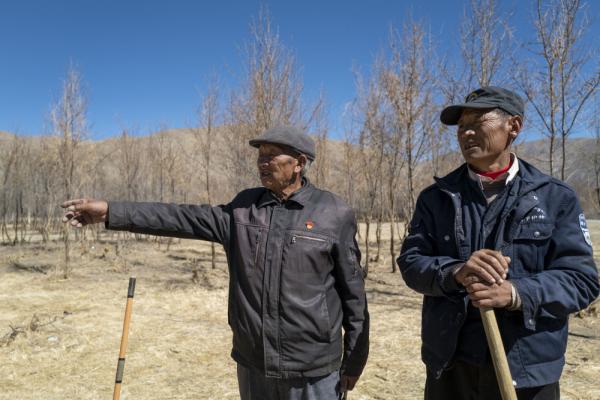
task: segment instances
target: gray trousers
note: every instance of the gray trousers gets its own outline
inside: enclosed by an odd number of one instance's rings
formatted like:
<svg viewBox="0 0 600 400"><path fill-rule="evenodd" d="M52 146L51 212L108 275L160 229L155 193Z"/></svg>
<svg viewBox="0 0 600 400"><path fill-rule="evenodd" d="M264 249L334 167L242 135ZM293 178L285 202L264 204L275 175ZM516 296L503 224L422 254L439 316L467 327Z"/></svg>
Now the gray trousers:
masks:
<svg viewBox="0 0 600 400"><path fill-rule="evenodd" d="M238 363L237 368L238 381L241 400L338 400L342 398L339 389L340 375L338 370L328 375L322 377L310 378L300 378L282 379L268 378L264 376L264 373L247 368Z"/></svg>

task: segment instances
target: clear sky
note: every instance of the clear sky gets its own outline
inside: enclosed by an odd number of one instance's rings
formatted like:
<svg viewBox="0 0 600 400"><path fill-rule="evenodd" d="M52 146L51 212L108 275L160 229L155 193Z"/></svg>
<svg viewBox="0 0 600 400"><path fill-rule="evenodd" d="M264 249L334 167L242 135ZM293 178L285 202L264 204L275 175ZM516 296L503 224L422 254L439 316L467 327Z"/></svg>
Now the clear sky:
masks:
<svg viewBox="0 0 600 400"><path fill-rule="evenodd" d="M82 73L89 97L88 117L92 138L99 139L117 134L124 128L131 128L144 135L164 125L171 127L189 126L195 119L195 112L208 77L216 72L225 86L233 84L243 64L240 48L247 38L249 22L258 14L261 4L266 5L285 45L295 53L304 81L307 100L315 99L322 88L327 98L330 126L334 133L340 131L340 119L344 105L355 95L352 65L367 69L378 50L386 44L390 23L399 27L408 15L426 23L441 50L451 53L457 49L460 18L467 1L451 0L416 0L274 1L240 0L236 1L78 0L2 0L0 4L0 130L28 134L41 134L49 132L46 122L51 103L59 96L66 70L71 60ZM500 1L503 9L517 10L512 21L517 35L532 34L528 21L530 2ZM588 4L591 15L600 15L600 0ZM599 37L600 30L596 22L589 35ZM525 4L524 9L517 9L515 4Z"/></svg>

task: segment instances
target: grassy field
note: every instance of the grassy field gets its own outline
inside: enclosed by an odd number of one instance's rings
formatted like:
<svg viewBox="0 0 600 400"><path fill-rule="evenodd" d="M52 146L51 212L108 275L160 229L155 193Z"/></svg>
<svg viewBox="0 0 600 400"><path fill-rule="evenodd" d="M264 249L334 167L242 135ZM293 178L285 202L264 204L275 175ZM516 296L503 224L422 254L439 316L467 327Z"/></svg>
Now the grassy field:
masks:
<svg viewBox="0 0 600 400"><path fill-rule="evenodd" d="M33 399L111 399L129 276L137 276L137 283L122 394L122 399L238 399L234 362L229 357L231 337L226 318L227 274L222 251L218 252L219 262L216 269L210 269L210 244L197 241L174 241L167 252L165 243L128 241L118 250L113 238L106 234L104 243L81 242L74 245L73 271L69 279L63 280L53 269L61 263L61 247L59 243L46 246L36 243L16 247L3 246L0 255L0 399L22 400ZM391 260L388 256L371 267L367 283L370 312L372 316L371 354L366 370L349 399L421 399L423 390L424 368L420 360L420 314L421 296L406 288L399 274L390 273ZM600 399L600 316L595 312L582 317L572 316L567 361L561 383L562 399ZM600 221L590 221L593 239L600 239Z"/></svg>

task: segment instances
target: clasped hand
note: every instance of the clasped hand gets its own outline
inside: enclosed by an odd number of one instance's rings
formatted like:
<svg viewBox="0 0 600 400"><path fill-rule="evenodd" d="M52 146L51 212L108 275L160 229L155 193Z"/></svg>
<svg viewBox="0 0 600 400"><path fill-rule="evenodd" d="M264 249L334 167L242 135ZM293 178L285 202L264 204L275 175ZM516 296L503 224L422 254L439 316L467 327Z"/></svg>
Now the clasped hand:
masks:
<svg viewBox="0 0 600 400"><path fill-rule="evenodd" d="M511 302L512 284L506 278L510 262L510 258L497 251L489 249L482 249L473 253L467 261L454 272L454 277L457 282L465 287L473 306L480 308L500 308L507 307Z"/></svg>

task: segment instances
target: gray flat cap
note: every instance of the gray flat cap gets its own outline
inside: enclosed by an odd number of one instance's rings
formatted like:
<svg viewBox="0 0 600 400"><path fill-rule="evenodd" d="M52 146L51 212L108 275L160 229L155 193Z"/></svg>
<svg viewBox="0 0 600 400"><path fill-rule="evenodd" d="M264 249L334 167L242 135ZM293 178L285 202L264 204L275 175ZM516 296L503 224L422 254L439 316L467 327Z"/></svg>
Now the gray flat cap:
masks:
<svg viewBox="0 0 600 400"><path fill-rule="evenodd" d="M302 130L293 126L282 126L269 129L260 136L249 141L250 145L257 148L262 144L266 143L271 144L287 146L307 156L309 160L314 161L316 155L315 144L311 137Z"/></svg>

